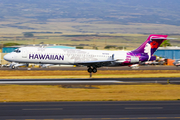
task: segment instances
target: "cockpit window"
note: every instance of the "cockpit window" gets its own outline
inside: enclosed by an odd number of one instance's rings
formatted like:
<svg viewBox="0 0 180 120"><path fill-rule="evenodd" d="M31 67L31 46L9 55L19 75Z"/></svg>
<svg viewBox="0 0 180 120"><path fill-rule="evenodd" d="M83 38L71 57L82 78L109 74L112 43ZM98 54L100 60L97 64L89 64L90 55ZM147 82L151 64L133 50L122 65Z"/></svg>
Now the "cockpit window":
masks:
<svg viewBox="0 0 180 120"><path fill-rule="evenodd" d="M22 52L18 49L15 49L14 52L18 53Z"/></svg>

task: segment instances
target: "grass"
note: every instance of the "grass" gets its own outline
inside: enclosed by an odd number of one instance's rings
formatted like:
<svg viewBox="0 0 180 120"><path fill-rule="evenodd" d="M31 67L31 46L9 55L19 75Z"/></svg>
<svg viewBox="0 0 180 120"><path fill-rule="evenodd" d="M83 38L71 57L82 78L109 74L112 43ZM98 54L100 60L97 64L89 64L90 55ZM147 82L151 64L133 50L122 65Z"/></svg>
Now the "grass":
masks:
<svg viewBox="0 0 180 120"><path fill-rule="evenodd" d="M169 85L153 84L142 84L140 85L94 85L90 87L86 85L76 85L70 86L50 85L0 85L0 102L13 102L32 101L30 102L37 101L128 101L161 100L180 100L180 85L175 85L167 84ZM0 79L5 79L12 78L10 79L19 78L40 78L44 79L51 78L89 78L87 71L24 71L16 70L14 71L0 71ZM93 75L94 78L104 78L108 77L112 78L135 77L180 77L180 70L113 70L109 71L109 70L105 71L99 70L98 73Z"/></svg>
<svg viewBox="0 0 180 120"><path fill-rule="evenodd" d="M11 38L0 38L0 39L3 43L16 42L20 44L34 44L32 43L38 44L41 42L43 42L45 44L54 44L69 45L74 46L83 45L84 43L84 48L88 49L92 49L94 44L99 48L97 49L104 49L105 46L108 45L124 46L130 49L136 48L138 46L143 42L144 42L147 37L148 36L139 34L139 36L131 34L132 35L128 34L125 36L126 34L122 35L124 34L100 34L103 36L89 36L74 37L60 36L56 36L56 34L34 34L35 37L33 38L17 38L17 40L15 40L15 36L19 36L23 37L20 35L14 35L14 37L6 35L2 36L3 37L13 37ZM78 35L82 35L84 34L80 34ZM102 35L106 35L104 36ZM107 36L108 35L110 36ZM121 35L123 36L120 36ZM131 44L132 43L134 44Z"/></svg>
<svg viewBox="0 0 180 120"><path fill-rule="evenodd" d="M1 85L0 88L0 102L4 102L31 101L132 101L137 100L135 101L140 101L149 100L147 101L156 100L179 100L180 98L180 86L178 85L168 85L152 84L146 85L105 85L99 86L101 85L91 86L94 88L88 88L88 86L76 86L76 88L66 88L56 85L55 86L49 85Z"/></svg>
<svg viewBox="0 0 180 120"><path fill-rule="evenodd" d="M15 41L15 36L19 36L24 37L21 35L14 35L14 38L13 35L4 35L4 36L0 34L0 39L1 43L18 42L16 43L23 44L34 44L32 43L38 44L42 42L45 44L57 44L71 46L80 46L78 45L84 46L85 49L93 49L94 44L95 45L99 48L97 49L105 49L103 48L107 45L114 45L119 47L120 45L121 47L123 46L127 48L127 50L131 50L136 48L142 44L146 39L148 36L149 35L135 34L110 34L106 33L108 34L98 34L101 36L73 36L75 37L62 36L60 36L65 34L56 35L58 34L34 34L35 37L33 38L17 38ZM171 44L174 45L180 45L178 40L180 37L180 36L176 35L177 36L171 36L169 37L179 38L171 41ZM3 37L12 37L10 38L1 38ZM77 34L80 35L87 35L85 34ZM73 35L72 33L71 35Z"/></svg>
<svg viewBox="0 0 180 120"><path fill-rule="evenodd" d="M38 43L44 42L44 44L57 44L77 46L81 44L85 44L89 46L85 46L83 47L87 49L91 49L94 44L99 48L97 49L104 49L105 45L109 45L126 46L128 50L131 50L136 48L144 42L149 34L154 34L152 33L161 34L179 34L180 31L179 26L170 25L156 24L145 24L141 23L137 24L129 24L125 25L117 24L110 24L107 22L88 22L87 23L88 19L77 19L72 21L72 19L54 19L47 20L49 21L44 24L31 23L33 19L17 20L17 18L12 18L5 22L1 22L0 25L0 37L13 37L11 38L0 38L0 41L5 43L10 42L15 42L22 44L33 44L33 40L34 38L18 38L18 36L23 36L22 32L61 32L64 34L33 34L35 35L35 44L40 44ZM65 37L60 35L88 35L86 34L90 35L95 34L102 35L101 37L97 36L74 37ZM179 41L180 35L172 35L169 37L174 37L179 39L175 40L172 40L172 45L176 45L174 46L180 45ZM24 26L28 27L36 29L35 30L29 29L19 29L18 30L18 26ZM13 25L17 26L17 27L10 27L7 25ZM71 41L73 40L80 40L78 41ZM15 38L16 37L19 39L15 40ZM17 23L23 23L21 24L15 24ZM104 34L106 37L103 37ZM109 37L107 37L108 34ZM146 34L148 35L143 35Z"/></svg>

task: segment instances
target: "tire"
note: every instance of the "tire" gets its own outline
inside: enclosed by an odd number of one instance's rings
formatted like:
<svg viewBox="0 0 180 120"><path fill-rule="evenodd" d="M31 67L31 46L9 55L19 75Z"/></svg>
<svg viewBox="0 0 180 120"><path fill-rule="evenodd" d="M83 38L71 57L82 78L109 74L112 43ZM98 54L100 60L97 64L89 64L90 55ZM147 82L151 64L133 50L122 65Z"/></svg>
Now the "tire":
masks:
<svg viewBox="0 0 180 120"><path fill-rule="evenodd" d="M87 71L90 73L94 72L92 71L94 70L90 68L89 67Z"/></svg>
<svg viewBox="0 0 180 120"><path fill-rule="evenodd" d="M16 68L13 64L11 68L14 69Z"/></svg>
<svg viewBox="0 0 180 120"><path fill-rule="evenodd" d="M93 73L96 73L97 71L96 67L95 69L94 67L92 70Z"/></svg>

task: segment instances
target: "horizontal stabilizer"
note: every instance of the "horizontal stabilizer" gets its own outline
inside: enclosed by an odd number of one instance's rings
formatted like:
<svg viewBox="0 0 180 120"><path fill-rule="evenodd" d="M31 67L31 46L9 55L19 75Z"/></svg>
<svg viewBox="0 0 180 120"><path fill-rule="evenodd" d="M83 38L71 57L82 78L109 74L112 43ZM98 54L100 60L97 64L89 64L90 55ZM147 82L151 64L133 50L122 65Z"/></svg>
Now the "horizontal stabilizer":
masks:
<svg viewBox="0 0 180 120"><path fill-rule="evenodd" d="M151 40L159 40L157 39L161 40L174 39L178 39L176 38L162 38L156 37L158 38L151 38Z"/></svg>

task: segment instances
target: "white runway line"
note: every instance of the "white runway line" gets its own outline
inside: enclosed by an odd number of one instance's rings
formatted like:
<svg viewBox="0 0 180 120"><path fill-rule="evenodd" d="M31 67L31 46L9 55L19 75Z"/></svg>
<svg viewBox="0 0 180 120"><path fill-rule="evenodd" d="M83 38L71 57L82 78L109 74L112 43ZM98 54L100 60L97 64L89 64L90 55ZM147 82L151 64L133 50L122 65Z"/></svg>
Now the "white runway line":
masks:
<svg viewBox="0 0 180 120"><path fill-rule="evenodd" d="M123 108L126 109L163 109L163 107L125 107L127 108Z"/></svg>
<svg viewBox="0 0 180 120"><path fill-rule="evenodd" d="M63 108L38 108L40 109L36 108L38 109L21 109L23 110L30 111L33 110L31 111L38 110L63 110Z"/></svg>

